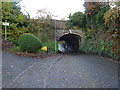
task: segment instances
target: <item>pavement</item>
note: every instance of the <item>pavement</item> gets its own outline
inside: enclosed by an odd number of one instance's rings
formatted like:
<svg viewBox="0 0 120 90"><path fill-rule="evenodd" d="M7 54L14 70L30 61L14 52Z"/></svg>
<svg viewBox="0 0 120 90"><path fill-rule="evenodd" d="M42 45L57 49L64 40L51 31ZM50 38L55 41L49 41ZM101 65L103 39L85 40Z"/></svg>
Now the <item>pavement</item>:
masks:
<svg viewBox="0 0 120 90"><path fill-rule="evenodd" d="M3 77L2 75L3 83L2 81L3 88L118 88L118 63L113 62L109 60L92 55L87 55L74 53L70 54L57 54L48 58L44 59L40 59L30 58L18 56L3 52L2 57L2 65Z"/></svg>

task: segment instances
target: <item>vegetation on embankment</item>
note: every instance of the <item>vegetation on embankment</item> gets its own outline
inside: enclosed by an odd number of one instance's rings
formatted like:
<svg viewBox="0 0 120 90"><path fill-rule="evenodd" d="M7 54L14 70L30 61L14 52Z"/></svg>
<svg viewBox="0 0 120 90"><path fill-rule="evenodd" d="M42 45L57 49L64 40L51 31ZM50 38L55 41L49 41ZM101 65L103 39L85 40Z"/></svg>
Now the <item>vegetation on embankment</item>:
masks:
<svg viewBox="0 0 120 90"><path fill-rule="evenodd" d="M37 14L35 19L31 19L29 13L26 11L27 14L26 15L21 12L21 8L19 4L20 3L10 2L3 2L2 5L2 22L8 22L9 24L9 26L7 28L7 40L11 42L16 45L18 44L17 41L20 35L26 33L30 33L34 35L38 38L43 42L46 42L50 40L53 40L54 36L52 35L54 35L52 29L53 31L54 27L51 27L49 22L47 21L52 17L50 13L43 9L42 10L38 10ZM2 26L2 33L3 37L2 37L4 40L4 33L5 35L4 26Z"/></svg>
<svg viewBox="0 0 120 90"><path fill-rule="evenodd" d="M50 20L52 16L51 13L47 12L45 9L39 10L38 11L35 19L31 19L29 14L26 10L26 15L21 12L21 8L19 4L20 3L12 2L3 2L2 5L2 22L8 22L9 24L9 26L7 28L7 41L4 40L5 33L4 28L4 26L2 26L2 32L3 46L2 44L3 50L13 53L14 53L25 56L29 55L34 56L38 55L39 56L47 53L40 50L42 45L43 46L45 45L49 47L51 52L49 53L54 53L55 48L53 47L55 46L54 39L54 31L53 33L54 27L52 27L50 22L48 21ZM41 44L41 45L36 44L35 46L36 40L34 39L33 41L33 38L25 38L18 42L19 37L23 34L26 34L24 33L29 33L35 36L40 40ZM35 50L35 53L33 53L33 52L36 47L38 47L37 50L39 47L39 51ZM22 50L23 49L23 45L25 42L24 48L26 48L27 46L27 50ZM25 44L28 40L30 43ZM28 46L32 48L30 48L28 49ZM55 22L51 23L54 24L54 23ZM24 41L23 42L23 43L20 42ZM30 53L27 52L31 51L30 52ZM21 48L22 45L22 49Z"/></svg>
<svg viewBox="0 0 120 90"><path fill-rule="evenodd" d="M29 57L36 58L43 58L50 57L50 56L55 54L54 51L55 53L54 45L55 47L55 42L50 42L42 43L42 46L46 46L50 47L50 49L48 53L43 51L42 52L40 47L38 51L34 53L35 52L29 52L29 53L26 51L24 51L24 52L20 50L20 47L13 44L8 41L3 41L2 46L3 51L11 53L16 55ZM58 48L57 49L58 51Z"/></svg>
<svg viewBox="0 0 120 90"><path fill-rule="evenodd" d="M118 7L119 5L116 3L115 2L116 6L112 8L111 7L109 4L109 3L90 2L89 2L85 2L84 5L85 9L85 13L84 14L81 12L77 12L72 15L69 15L69 19L71 19L67 21L67 26L68 28L72 28L74 29L76 27L81 28L84 33L84 38L83 36L84 42L81 48L80 49L82 52L95 54L111 58L118 60L120 60L120 27L119 22L120 24L120 11Z"/></svg>

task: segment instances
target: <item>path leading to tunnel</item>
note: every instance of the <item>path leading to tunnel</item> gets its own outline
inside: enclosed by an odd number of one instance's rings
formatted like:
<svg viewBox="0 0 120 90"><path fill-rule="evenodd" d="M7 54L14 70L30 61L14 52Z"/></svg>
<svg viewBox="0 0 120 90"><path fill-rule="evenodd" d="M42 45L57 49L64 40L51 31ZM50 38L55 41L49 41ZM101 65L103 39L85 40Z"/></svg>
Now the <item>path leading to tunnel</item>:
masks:
<svg viewBox="0 0 120 90"><path fill-rule="evenodd" d="M7 78L5 76L3 73L4 86L6 87L21 88L118 88L118 64L108 60L94 56L89 55L75 54L58 54L55 56L50 57L50 58L38 60L39 59L33 59L21 57L9 54L3 53L3 61L5 61L3 65L4 65L3 71L11 73L11 76ZM20 64L18 68L17 66L17 62L21 62L21 66ZM14 68L18 69L19 70L14 70ZM12 63L14 65L11 67ZM10 80L10 77L14 77L12 78ZM6 82L10 82L8 83L6 85ZM16 64L16 65L14 64L15 62ZM11 68L11 69L9 68L10 66ZM28 64L23 64L26 63ZM17 71L17 75L16 73Z"/></svg>

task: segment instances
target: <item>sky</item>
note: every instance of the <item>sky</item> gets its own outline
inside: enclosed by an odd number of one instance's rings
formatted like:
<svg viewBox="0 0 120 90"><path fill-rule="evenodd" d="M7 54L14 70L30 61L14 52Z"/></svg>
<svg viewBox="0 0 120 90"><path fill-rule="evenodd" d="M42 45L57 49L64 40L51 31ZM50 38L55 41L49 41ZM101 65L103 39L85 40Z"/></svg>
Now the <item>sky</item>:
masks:
<svg viewBox="0 0 120 90"><path fill-rule="evenodd" d="M54 15L58 17L53 17L54 19L58 19L60 20L64 18L65 20L69 19L67 18L71 12L71 14L72 14L79 11L84 12L84 8L83 6L84 0L22 0L20 3L23 9L22 10L23 13L24 9L29 13L31 18L35 18L37 11L38 10L45 8L46 8L46 11L50 12Z"/></svg>

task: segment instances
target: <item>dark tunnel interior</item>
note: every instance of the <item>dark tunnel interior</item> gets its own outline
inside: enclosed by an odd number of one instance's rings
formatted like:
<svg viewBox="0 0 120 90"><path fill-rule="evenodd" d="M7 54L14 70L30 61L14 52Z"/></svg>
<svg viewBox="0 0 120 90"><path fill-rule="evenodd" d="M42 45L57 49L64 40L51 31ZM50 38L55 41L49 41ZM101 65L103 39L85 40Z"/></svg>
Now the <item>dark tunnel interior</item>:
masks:
<svg viewBox="0 0 120 90"><path fill-rule="evenodd" d="M79 51L80 44L81 38L79 35L73 34L67 34L65 35L64 35L59 38L59 43L61 41L65 41L65 47L64 45L65 52L75 52Z"/></svg>

